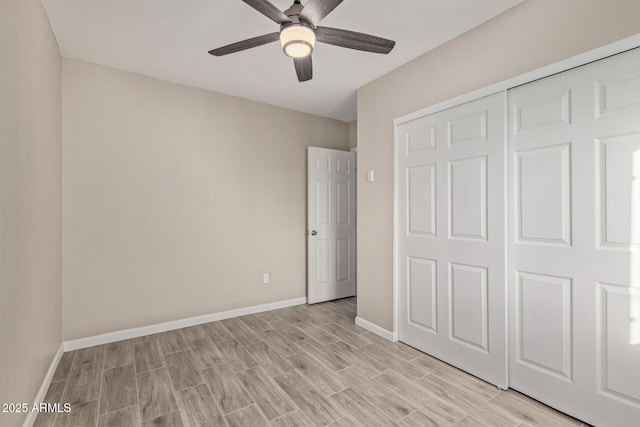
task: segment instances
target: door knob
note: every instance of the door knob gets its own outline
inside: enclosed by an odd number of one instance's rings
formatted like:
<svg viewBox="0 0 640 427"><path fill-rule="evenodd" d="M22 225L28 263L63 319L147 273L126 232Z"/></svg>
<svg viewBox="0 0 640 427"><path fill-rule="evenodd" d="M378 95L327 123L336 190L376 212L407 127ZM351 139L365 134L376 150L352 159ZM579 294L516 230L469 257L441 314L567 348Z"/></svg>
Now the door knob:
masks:
<svg viewBox="0 0 640 427"><path fill-rule="evenodd" d="M313 236L317 235L317 231L316 230L312 230L311 233L312 237Z"/></svg>

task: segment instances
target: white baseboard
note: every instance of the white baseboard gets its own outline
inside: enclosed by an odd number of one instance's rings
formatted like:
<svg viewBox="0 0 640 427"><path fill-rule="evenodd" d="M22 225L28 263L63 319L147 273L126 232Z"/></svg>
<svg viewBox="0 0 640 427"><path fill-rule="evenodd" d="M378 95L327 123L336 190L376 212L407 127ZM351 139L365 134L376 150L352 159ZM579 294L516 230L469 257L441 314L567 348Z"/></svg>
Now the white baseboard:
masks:
<svg viewBox="0 0 640 427"><path fill-rule="evenodd" d="M57 352L56 352L40 387L37 394L34 399L32 403L42 403L44 400L56 370L64 352L64 347L61 343ZM31 427L34 423L39 412L29 411L25 420L22 427Z"/></svg>
<svg viewBox="0 0 640 427"><path fill-rule="evenodd" d="M361 327L377 335L390 341L394 342L398 340L397 334L394 333L360 317L356 317L355 322L356 325Z"/></svg>
<svg viewBox="0 0 640 427"><path fill-rule="evenodd" d="M253 306L221 312L172 321L148 326L118 331L64 342L64 351L70 351L124 340L153 334L197 325L226 319L251 314L274 310L307 303L307 297L302 297L293 299Z"/></svg>

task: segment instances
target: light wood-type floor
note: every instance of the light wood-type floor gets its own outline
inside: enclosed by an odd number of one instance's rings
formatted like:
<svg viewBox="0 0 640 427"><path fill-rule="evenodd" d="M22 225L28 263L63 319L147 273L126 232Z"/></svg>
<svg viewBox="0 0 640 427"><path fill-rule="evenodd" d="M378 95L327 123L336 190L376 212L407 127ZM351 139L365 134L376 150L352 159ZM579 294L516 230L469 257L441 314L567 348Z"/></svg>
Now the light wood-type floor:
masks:
<svg viewBox="0 0 640 427"><path fill-rule="evenodd" d="M130 340L64 353L46 397L47 402L70 402L73 410L67 414L40 413L35 426L299 426L492 426L541 426L582 425L577 421L513 391L503 391L401 343L391 343L354 325L356 301L352 298L322 304L299 306L236 318Z"/></svg>

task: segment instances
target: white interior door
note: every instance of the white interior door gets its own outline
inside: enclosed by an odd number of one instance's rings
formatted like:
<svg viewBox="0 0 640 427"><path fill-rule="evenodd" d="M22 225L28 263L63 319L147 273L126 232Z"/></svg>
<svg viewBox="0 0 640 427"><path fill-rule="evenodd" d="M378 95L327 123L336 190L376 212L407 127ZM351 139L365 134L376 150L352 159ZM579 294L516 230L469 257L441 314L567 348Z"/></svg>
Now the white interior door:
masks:
<svg viewBox="0 0 640 427"><path fill-rule="evenodd" d="M308 204L307 208L308 220L307 250L308 258L308 302L313 303L354 296L356 291L356 261L355 257L356 249L356 153L308 146Z"/></svg>
<svg viewBox="0 0 640 427"><path fill-rule="evenodd" d="M506 337L505 236L505 94L500 93L399 125L396 138L396 190L397 198L396 261L399 307L399 339L404 342L503 388L507 386Z"/></svg>
<svg viewBox="0 0 640 427"><path fill-rule="evenodd" d="M633 426L640 422L640 52L636 50L516 88L509 92L509 194L510 386L589 423L604 426Z"/></svg>

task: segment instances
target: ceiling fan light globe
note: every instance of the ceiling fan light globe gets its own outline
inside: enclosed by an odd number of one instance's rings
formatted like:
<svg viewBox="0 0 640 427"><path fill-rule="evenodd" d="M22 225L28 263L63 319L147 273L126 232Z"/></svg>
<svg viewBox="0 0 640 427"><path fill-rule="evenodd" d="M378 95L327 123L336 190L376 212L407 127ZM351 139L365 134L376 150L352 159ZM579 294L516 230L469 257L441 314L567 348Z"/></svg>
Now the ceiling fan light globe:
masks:
<svg viewBox="0 0 640 427"><path fill-rule="evenodd" d="M286 55L292 58L302 58L307 56L311 54L313 49L310 45L304 42L294 41L296 42L291 42L284 46L284 51Z"/></svg>
<svg viewBox="0 0 640 427"><path fill-rule="evenodd" d="M285 54L292 58L300 58L308 56L312 53L316 39L315 34L312 29L306 26L297 24L293 24L283 28L280 33L280 41Z"/></svg>

